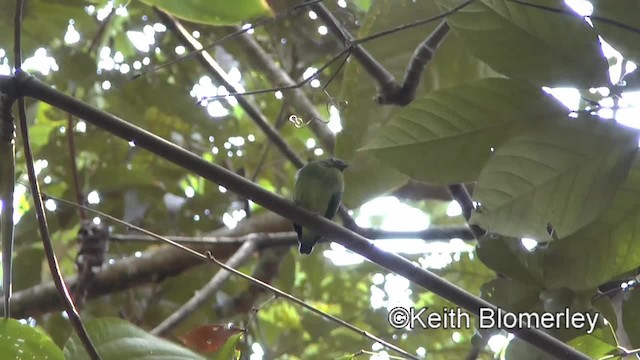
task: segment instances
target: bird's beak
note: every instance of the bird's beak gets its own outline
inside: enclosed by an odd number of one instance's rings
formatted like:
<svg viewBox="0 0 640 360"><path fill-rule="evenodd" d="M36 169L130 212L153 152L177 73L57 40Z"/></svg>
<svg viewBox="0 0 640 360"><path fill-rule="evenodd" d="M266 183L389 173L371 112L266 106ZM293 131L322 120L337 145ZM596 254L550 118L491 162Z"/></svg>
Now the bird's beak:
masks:
<svg viewBox="0 0 640 360"><path fill-rule="evenodd" d="M341 171L343 171L350 166L347 163L340 161L337 165L336 167Z"/></svg>

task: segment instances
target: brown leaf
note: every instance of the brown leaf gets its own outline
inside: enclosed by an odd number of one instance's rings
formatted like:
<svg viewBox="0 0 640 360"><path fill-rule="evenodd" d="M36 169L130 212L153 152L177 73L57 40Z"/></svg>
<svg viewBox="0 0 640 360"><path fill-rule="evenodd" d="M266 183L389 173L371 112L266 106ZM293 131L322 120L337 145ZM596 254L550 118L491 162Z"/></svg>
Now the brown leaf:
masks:
<svg viewBox="0 0 640 360"><path fill-rule="evenodd" d="M191 348L195 348L196 351L204 353L214 352L220 349L225 343L230 336L244 331L245 330L232 324L227 324L225 325L203 325L192 330L185 335L179 337L183 344Z"/></svg>

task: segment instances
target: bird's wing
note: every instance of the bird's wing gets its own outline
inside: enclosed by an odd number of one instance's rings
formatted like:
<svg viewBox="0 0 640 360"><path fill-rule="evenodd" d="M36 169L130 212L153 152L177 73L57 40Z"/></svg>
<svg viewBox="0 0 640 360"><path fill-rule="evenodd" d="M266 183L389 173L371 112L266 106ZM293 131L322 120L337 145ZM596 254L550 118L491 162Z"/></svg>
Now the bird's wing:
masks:
<svg viewBox="0 0 640 360"><path fill-rule="evenodd" d="M342 192L338 191L333 194L330 199L325 215L326 218L331 219L334 217L337 212L339 206L341 201L342 196Z"/></svg>

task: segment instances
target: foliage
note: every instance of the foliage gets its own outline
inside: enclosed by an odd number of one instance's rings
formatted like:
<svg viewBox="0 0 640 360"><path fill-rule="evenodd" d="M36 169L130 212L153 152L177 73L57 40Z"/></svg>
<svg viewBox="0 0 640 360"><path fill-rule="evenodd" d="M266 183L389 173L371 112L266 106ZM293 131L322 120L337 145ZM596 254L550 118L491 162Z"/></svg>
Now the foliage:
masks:
<svg viewBox="0 0 640 360"><path fill-rule="evenodd" d="M638 131L610 118L622 119L625 109L598 109L631 102L619 95L637 85L638 72L620 65L640 61L638 49L640 9L633 0L593 0L592 27L560 0L476 0L446 19L451 29L424 70L415 99L405 107L375 105L373 98L381 90L359 61L352 57L334 78L339 62L318 77L322 84L333 78L327 92L346 106L339 109L342 130L337 134L335 155L351 163L345 174L345 205L359 214L358 207L405 184L410 179L442 186L463 182L474 183L473 200L478 203L470 221L488 231L471 252L451 250L457 242L433 244L433 252L406 257L475 295L511 311L557 312L567 308L574 312L599 312L612 326L600 321L594 334L564 329L550 333L593 358L616 352L617 341L610 330L621 324L633 347L639 347L637 270L640 266L640 248L637 243L640 220L640 164L637 159ZM224 93L194 57L151 71L183 55L184 47L161 22L152 4L174 15L205 46L230 33L228 26L268 19L300 3L293 0L183 1L30 0L24 4L23 57L48 58L45 70L29 59L26 70L58 88L250 179L280 196L290 198L296 169L269 140L234 98L211 100L199 107L199 97ZM165 340L148 332L193 296L219 269L207 264L175 269L168 278L120 279L83 305L88 332L104 359L162 356L193 359L206 357L186 348L177 338L204 353L216 349L215 358L248 357L259 345L266 358L293 359L349 358L382 350L372 341L280 298L274 300L245 281L233 276L209 303L184 320ZM49 104L28 100L29 129L43 191L58 198L75 199L68 144L68 133L73 133L82 195L99 194L90 206L163 235L202 236L261 217L266 210L137 147L76 118L70 129L68 115ZM265 280L312 305L413 353L432 359L465 358L481 332L476 328L413 330L392 328L387 321L387 310L399 304L434 309L457 306L413 284L397 290L405 280L367 262L336 266L336 253L345 255L341 249L320 244L311 256L303 257L294 250L264 249L239 269L246 273L257 272L267 262ZM309 66L318 69L345 45L319 30L321 23L306 9L254 30L251 35L293 79L301 79ZM433 16L459 5L461 1L347 0L346 8L324 1L343 27L359 38ZM0 339L21 338L20 346L0 342L0 353L23 350L25 356L57 358L88 358L64 316L31 308L23 312L42 329L9 320L0 323ZM45 260L26 184L21 140L17 140L17 222L14 258L14 291L21 291L50 280L43 273ZM368 41L361 45L400 82L417 45L439 24L435 21ZM248 91L279 86L257 69L260 63L246 53L237 37L210 49L215 61ZM48 218L62 271L67 278L76 274L78 210L48 201ZM305 160L330 155L331 149L321 149L309 128L298 129L285 121L278 133ZM305 112L288 101L290 91L247 97L272 122ZM139 266L160 247L149 242L111 242L104 270L124 258ZM0 0L0 73L8 73L12 62L14 0ZM404 202L429 215L430 226L465 225L461 216L448 216L450 203L419 198ZM549 355L516 338L500 354L507 359L544 359ZM206 340L197 330L230 322L248 331ZM307 85L303 92L325 117L327 98L321 90ZM600 285L615 281L623 305L615 308L607 296L598 296ZM573 88L583 96L570 106L552 95L557 87ZM606 59L599 37L623 56ZM534 248L524 248L522 237L538 241ZM479 358L494 358L494 353L485 346ZM79 42L65 41L74 30L80 34ZM385 224L384 218L364 219L376 226ZM273 219L273 232L289 229ZM260 262L274 252L276 261ZM112 232L125 233L128 229L113 227Z"/></svg>

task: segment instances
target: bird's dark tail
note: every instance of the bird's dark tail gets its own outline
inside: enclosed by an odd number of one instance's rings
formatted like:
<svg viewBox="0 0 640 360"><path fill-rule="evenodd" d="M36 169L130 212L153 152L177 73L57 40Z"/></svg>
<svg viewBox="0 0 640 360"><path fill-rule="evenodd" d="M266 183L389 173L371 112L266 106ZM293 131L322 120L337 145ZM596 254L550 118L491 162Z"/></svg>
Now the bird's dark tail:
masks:
<svg viewBox="0 0 640 360"><path fill-rule="evenodd" d="M313 245L309 244L300 243L299 250L300 253L305 255L309 255L312 251L313 249Z"/></svg>

